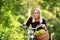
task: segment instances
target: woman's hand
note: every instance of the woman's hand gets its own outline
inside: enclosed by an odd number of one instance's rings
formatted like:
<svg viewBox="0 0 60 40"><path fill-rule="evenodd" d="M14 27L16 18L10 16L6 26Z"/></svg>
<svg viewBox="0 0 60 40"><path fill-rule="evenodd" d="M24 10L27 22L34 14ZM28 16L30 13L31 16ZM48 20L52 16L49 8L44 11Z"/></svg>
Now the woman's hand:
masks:
<svg viewBox="0 0 60 40"><path fill-rule="evenodd" d="M42 28L47 31L47 28L45 24L42 24Z"/></svg>
<svg viewBox="0 0 60 40"><path fill-rule="evenodd" d="M23 24L23 25L20 26L21 28L26 29L27 27L27 26Z"/></svg>

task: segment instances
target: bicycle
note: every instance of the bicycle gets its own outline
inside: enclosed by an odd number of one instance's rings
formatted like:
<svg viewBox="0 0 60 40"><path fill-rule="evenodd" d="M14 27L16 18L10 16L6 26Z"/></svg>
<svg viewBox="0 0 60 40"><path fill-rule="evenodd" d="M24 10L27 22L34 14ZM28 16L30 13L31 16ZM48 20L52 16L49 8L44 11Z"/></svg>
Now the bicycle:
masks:
<svg viewBox="0 0 60 40"><path fill-rule="evenodd" d="M29 37L28 40L36 40L35 35L34 35L34 31L36 31L37 29L38 28L41 27L41 25L36 28L28 28L26 25L23 25L19 27L25 28L24 29L28 29L29 31L28 32ZM24 26L24 27L23 27Z"/></svg>

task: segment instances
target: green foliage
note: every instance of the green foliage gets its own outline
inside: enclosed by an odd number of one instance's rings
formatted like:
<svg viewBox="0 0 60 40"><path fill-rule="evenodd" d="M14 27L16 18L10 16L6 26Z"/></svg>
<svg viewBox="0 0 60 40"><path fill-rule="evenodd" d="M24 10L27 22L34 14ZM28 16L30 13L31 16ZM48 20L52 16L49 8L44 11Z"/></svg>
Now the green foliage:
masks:
<svg viewBox="0 0 60 40"><path fill-rule="evenodd" d="M51 33L52 39L55 40L60 40L59 36L60 38L60 0L0 0L0 40L24 40L28 39L27 30L23 29L22 29L19 27L21 23L22 25L25 21L26 23L26 20L29 15L28 16L29 5L28 1L30 1L30 8L31 10L36 7L40 7L41 9L43 18L45 18L47 23L47 26L49 30ZM53 35L53 33L54 33L54 34Z"/></svg>

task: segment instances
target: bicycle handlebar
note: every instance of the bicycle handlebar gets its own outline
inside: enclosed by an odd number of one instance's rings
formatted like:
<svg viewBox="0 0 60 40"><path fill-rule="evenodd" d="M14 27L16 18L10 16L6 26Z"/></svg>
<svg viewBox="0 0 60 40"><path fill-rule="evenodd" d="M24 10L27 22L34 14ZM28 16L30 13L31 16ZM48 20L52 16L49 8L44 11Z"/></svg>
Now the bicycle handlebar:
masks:
<svg viewBox="0 0 60 40"><path fill-rule="evenodd" d="M40 25L35 28L30 28L23 24L23 25L20 26L21 28L26 29L32 30L36 30L43 25Z"/></svg>

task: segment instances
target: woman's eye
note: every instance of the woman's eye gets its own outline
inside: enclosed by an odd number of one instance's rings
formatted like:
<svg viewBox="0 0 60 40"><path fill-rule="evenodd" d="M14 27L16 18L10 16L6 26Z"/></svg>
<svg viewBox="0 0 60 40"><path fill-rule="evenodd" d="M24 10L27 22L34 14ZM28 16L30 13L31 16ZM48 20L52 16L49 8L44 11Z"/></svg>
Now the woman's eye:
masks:
<svg viewBox="0 0 60 40"><path fill-rule="evenodd" d="M34 14L39 14L39 12L35 12Z"/></svg>
<svg viewBox="0 0 60 40"><path fill-rule="evenodd" d="M39 12L36 13L39 14Z"/></svg>
<svg viewBox="0 0 60 40"><path fill-rule="evenodd" d="M36 14L35 12L34 14Z"/></svg>
<svg viewBox="0 0 60 40"><path fill-rule="evenodd" d="M39 14L38 12L37 14Z"/></svg>

